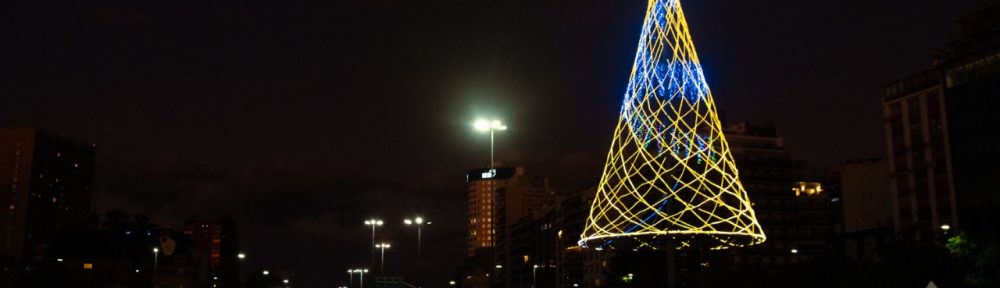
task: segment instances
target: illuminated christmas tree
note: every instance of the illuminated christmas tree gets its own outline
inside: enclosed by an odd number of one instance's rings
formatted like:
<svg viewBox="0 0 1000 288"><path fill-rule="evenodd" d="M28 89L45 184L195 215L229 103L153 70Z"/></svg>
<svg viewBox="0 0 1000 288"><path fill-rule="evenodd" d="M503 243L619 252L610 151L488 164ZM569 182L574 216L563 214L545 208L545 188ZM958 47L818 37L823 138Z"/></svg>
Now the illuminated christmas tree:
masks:
<svg viewBox="0 0 1000 288"><path fill-rule="evenodd" d="M668 242L679 247L694 245L712 248L724 248L762 243L766 238L756 218L746 191L738 179L738 172L722 129L715 104L696 53L679 0L650 0L646 14L635 60L601 181L580 241L581 246L599 247L664 248Z"/></svg>

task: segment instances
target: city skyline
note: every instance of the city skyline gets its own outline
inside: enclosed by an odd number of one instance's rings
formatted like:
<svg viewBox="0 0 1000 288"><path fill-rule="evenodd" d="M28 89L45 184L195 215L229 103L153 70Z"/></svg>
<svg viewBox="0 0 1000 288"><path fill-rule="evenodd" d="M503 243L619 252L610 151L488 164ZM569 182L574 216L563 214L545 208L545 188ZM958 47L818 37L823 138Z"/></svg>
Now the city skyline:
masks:
<svg viewBox="0 0 1000 288"><path fill-rule="evenodd" d="M577 192L597 183L618 113L646 1L585 2L578 5L471 3L347 3L278 4L185 3L167 7L154 4L98 4L51 10L20 3L10 21L21 24L13 28L14 46L5 48L18 74L2 92L9 105L0 106L0 126L33 126L96 145L95 194L98 211L118 208L145 213L162 223L177 225L191 215L227 215L239 220L241 243L250 254L249 265L283 267L312 284L347 277L333 272L366 265L371 240L362 221L377 216L390 226L378 232L393 242L393 257L415 258L414 230L404 227L403 219L419 213L436 221L424 231L424 258L454 266L438 268L424 283L454 272L465 254L465 222L442 219L465 219L466 171L487 166L489 139L471 129L477 117L501 118L510 128L497 138L497 160L549 177L559 193ZM690 1L684 5L706 74L726 122L774 122L794 159L806 160L816 172L845 160L885 155L880 102L882 85L929 67L935 51L950 40L954 20L980 2L916 1L900 8L891 3L849 3L828 8L792 1L765 2ZM387 269L414 269L403 261L393 261ZM829 134L843 135L840 141L826 141Z"/></svg>

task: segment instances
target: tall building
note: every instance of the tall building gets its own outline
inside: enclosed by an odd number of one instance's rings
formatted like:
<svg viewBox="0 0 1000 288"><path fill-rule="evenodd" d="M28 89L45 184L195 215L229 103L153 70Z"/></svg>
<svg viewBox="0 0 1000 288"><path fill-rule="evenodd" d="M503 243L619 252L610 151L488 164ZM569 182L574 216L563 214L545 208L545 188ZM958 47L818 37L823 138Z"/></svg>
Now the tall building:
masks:
<svg viewBox="0 0 1000 288"><path fill-rule="evenodd" d="M791 159L784 146L783 140L772 125L751 125L748 121L726 127L725 132L740 172L740 180L747 190L755 212L768 238L766 242L759 245L732 250L731 267L750 267L768 271L778 271L783 268L816 258L827 253L827 239L832 234L830 223L830 199L820 183L798 181L801 163Z"/></svg>
<svg viewBox="0 0 1000 288"><path fill-rule="evenodd" d="M0 134L0 205L3 209L0 218L0 259L39 259L45 256L47 246L61 233L85 224L92 210L92 181L94 168L95 146L83 143L33 128L1 128Z"/></svg>
<svg viewBox="0 0 1000 288"><path fill-rule="evenodd" d="M469 257L475 256L477 251L489 251L493 247L494 235L494 196L497 191L505 188L508 180L514 176L515 169L506 167L489 168L470 170L466 176L468 185L468 236L467 253Z"/></svg>
<svg viewBox="0 0 1000 288"><path fill-rule="evenodd" d="M525 260L525 256L520 249L528 249L516 243L524 243L523 239L517 239L516 235L525 233L515 233L514 228L531 229L531 224L519 226L515 224L523 218L529 218L536 212L541 211L543 207L551 204L555 197L555 193L549 185L548 178L541 176L525 175L523 167L516 167L514 176L508 179L504 187L496 190L494 194L494 212L493 216L494 230L494 253L495 265L512 268L519 264L531 263L530 259ZM494 285L501 287L519 287L514 285L523 282L516 283L508 282L507 279L512 279L515 274L514 269L502 269L494 278Z"/></svg>
<svg viewBox="0 0 1000 288"><path fill-rule="evenodd" d="M839 196L832 204L836 205L835 210L841 215L834 215L840 228L837 232L839 240L838 244L842 244L843 255L852 260L861 260L873 262L880 259L880 250L892 241L894 219L894 213L892 209L892 199L888 163L883 160L868 159L847 161L836 168L830 184Z"/></svg>
<svg viewBox="0 0 1000 288"><path fill-rule="evenodd" d="M945 100L940 69L935 68L895 82L886 86L884 90L883 109L887 143L887 158L893 202L895 232L907 239L933 239L938 227L943 224L956 224L957 215L950 148L948 121L945 111Z"/></svg>
<svg viewBox="0 0 1000 288"><path fill-rule="evenodd" d="M995 112L1000 105L1000 32L1000 2L992 1L992 3L963 17L958 21L960 25L960 36L947 47L942 67L948 131L954 181L955 200L958 207L958 225L965 231L1000 238L1000 227L993 219L997 218L996 207L1000 207L1000 189L996 188L1000 173L1000 166L996 165L1000 159L1000 135L987 130L984 126L1000 123L1000 113Z"/></svg>
<svg viewBox="0 0 1000 288"><path fill-rule="evenodd" d="M185 220L184 234L191 238L194 245L195 254L208 261L208 272L204 280L209 283L213 283L213 287L239 287L239 248L236 221L225 217L194 217Z"/></svg>
<svg viewBox="0 0 1000 288"><path fill-rule="evenodd" d="M891 207L891 200L889 179L887 162L880 160L866 160L847 163L840 166L841 203L843 208L844 226L844 232L849 233L893 227L893 211L886 208Z"/></svg>
<svg viewBox="0 0 1000 288"><path fill-rule="evenodd" d="M935 57L932 68L886 85L883 89L883 112L885 120L888 162L891 180L896 231L903 239L922 241L939 239L942 232L939 228L945 225L969 231L997 235L999 228L987 219L995 218L994 208L1000 205L1000 192L994 188L996 179L1000 179L1000 168L993 164L1000 159L999 135L984 131L984 125L1000 122L1000 114L994 111L1000 102L1000 52L1000 4L994 2L961 18L959 36Z"/></svg>

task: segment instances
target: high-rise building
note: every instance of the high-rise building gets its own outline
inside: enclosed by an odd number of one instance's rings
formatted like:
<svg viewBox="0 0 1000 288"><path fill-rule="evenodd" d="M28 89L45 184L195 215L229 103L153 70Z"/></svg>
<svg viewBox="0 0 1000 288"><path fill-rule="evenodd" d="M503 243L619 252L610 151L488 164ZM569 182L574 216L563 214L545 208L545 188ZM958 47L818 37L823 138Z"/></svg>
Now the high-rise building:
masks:
<svg viewBox="0 0 1000 288"><path fill-rule="evenodd" d="M946 223L956 224L957 216L951 159L948 121L945 111L945 98L940 69L932 69L893 83L886 86L884 90L883 109L885 123L887 146L887 159L893 203L895 231L904 238L917 240L933 238L939 226Z"/></svg>
<svg viewBox="0 0 1000 288"><path fill-rule="evenodd" d="M493 247L494 235L494 207L495 193L506 186L508 179L514 176L515 169L506 167L494 167L490 168L470 170L466 176L468 185L468 239L467 252L469 257L475 256L478 251L489 251Z"/></svg>
<svg viewBox="0 0 1000 288"><path fill-rule="evenodd" d="M783 140L772 125L751 125L748 121L726 127L725 132L740 172L740 180L746 188L755 212L767 236L767 241L759 245L737 249L733 249L731 262L734 267L751 267L772 271L819 257L827 253L827 239L831 235L830 216L830 199L820 183L799 181L800 163L791 159L784 146Z"/></svg>
<svg viewBox="0 0 1000 288"><path fill-rule="evenodd" d="M84 143L33 128L1 128L0 134L0 203L3 210L0 216L0 259L19 259L23 260L45 256L47 246L59 233L85 225L92 208L92 181L94 168L95 146Z"/></svg>
<svg viewBox="0 0 1000 288"><path fill-rule="evenodd" d="M996 164L1000 159L1000 135L985 128L984 124L1000 123L1000 113L995 112L1000 105L1000 32L1000 2L992 1L989 5L966 15L959 20L961 30L958 38L948 45L942 67L946 114L954 183L955 199L958 209L958 224L963 230L979 234L987 234L993 237L1000 237L1000 227L993 219L997 218L996 207L1000 207L1000 189L996 188L1000 173L1000 167Z"/></svg>
<svg viewBox="0 0 1000 288"><path fill-rule="evenodd" d="M515 243L522 243L526 241L518 241L514 236L522 233L515 233L514 228L527 229L533 228L530 224L520 226L514 225L523 218L531 217L533 213L537 212L547 205L551 205L556 193L550 188L548 178L541 176L525 175L523 167L516 167L514 176L508 179L504 187L496 190L494 194L494 215L493 219L494 227L494 253L495 265L512 268L519 264L524 264L532 261L524 259L525 254L517 253L521 247ZM513 278L514 269L502 269L494 278L494 284L500 287L513 287L514 283L505 281Z"/></svg>
<svg viewBox="0 0 1000 288"><path fill-rule="evenodd" d="M225 217L194 217L185 220L184 234L191 238L196 254L208 261L208 272L205 281L213 284L213 287L239 287L239 248L236 221Z"/></svg>
<svg viewBox="0 0 1000 288"><path fill-rule="evenodd" d="M1000 170L995 164L1000 158L1000 149L996 145L1000 139L1000 135L983 131L983 125L1000 122L1000 114L994 111L1000 102L1000 50L1000 4L994 2L959 19L960 36L935 57L932 68L886 85L883 90L883 111L885 122L888 161L893 199L895 229L902 239L919 241L939 239L944 225L969 231L997 234L1000 229L988 219L996 218L994 208L1000 205L994 179L1000 179Z"/></svg>

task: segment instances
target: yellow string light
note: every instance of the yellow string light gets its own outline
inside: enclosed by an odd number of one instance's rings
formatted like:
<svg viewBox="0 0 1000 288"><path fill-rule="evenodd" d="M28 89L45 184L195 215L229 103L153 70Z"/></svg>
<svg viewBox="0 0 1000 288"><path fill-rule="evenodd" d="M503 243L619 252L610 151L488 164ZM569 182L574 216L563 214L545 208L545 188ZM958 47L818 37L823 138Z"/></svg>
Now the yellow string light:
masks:
<svg viewBox="0 0 1000 288"><path fill-rule="evenodd" d="M633 248L662 248L667 240L674 240L676 247L687 247L695 243L717 249L761 243L766 238L756 218L745 189L738 179L738 172L729 147L725 139L714 101L702 71L679 0L650 0L635 61L619 119L596 196L580 241L581 246L615 247L621 244Z"/></svg>

